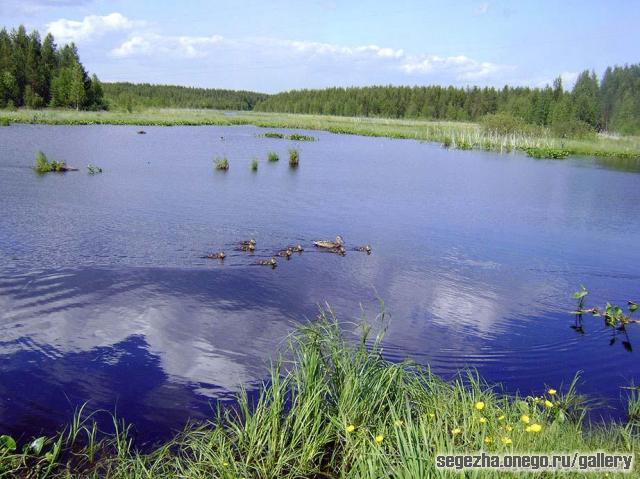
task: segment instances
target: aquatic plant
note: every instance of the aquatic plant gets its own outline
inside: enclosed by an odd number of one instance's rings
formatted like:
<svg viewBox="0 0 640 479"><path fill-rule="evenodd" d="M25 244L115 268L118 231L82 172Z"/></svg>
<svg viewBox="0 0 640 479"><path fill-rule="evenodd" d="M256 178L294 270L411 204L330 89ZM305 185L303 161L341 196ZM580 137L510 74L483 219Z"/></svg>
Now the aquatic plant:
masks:
<svg viewBox="0 0 640 479"><path fill-rule="evenodd" d="M43 152L40 149L36 154L36 163L34 169L37 173L42 174L49 172L58 172L67 171L68 169L65 162L60 160L49 160Z"/></svg>
<svg viewBox="0 0 640 479"><path fill-rule="evenodd" d="M275 162L279 160L279 157L277 153L272 151L268 153L267 158L269 162Z"/></svg>
<svg viewBox="0 0 640 479"><path fill-rule="evenodd" d="M89 164L87 167L88 174L92 175L100 173L104 172L103 171L101 167Z"/></svg>
<svg viewBox="0 0 640 479"><path fill-rule="evenodd" d="M315 141L316 139L315 137L307 135L299 134L292 134L288 136L288 139L298 141Z"/></svg>
<svg viewBox="0 0 640 479"><path fill-rule="evenodd" d="M216 170L220 170L225 171L229 169L229 163L227 158L225 157L219 157L217 156L214 160L215 168Z"/></svg>
<svg viewBox="0 0 640 479"><path fill-rule="evenodd" d="M451 147L452 143L452 138L447 136L443 140L442 146L445 148L447 148Z"/></svg>
<svg viewBox="0 0 640 479"><path fill-rule="evenodd" d="M467 140L463 138L462 138L456 141L456 148L459 149L464 150L468 150L472 149L472 144Z"/></svg>
<svg viewBox="0 0 640 479"><path fill-rule="evenodd" d="M262 136L266 138L272 138L283 139L285 135L281 133L275 132L266 132L268 133L264 133Z"/></svg>
<svg viewBox="0 0 640 479"><path fill-rule="evenodd" d="M98 435L95 414L87 414L83 407L77 411L70 425L56 436L26 441L24 453L13 438L0 436L0 470L7 477L109 477L115 479L138 477L169 478L218 477L222 478L249 477L293 479L303 477L381 477L416 478L454 476L435 468L434 454L482 451L506 454L519 450L540 452L614 450L631 454L640 447L636 415L638 400L631 398L629 421L586 425L584 403L576 392L576 380L566 386L544 387L548 391L541 396L512 396L501 392L499 387L488 385L474 372L462 372L448 381L438 377L429 370L408 362L391 363L382 356L382 343L388 322L383 311L373 325L362 319L359 340L353 341L355 330L346 331L330 309L325 310L314 320L300 326L289 339L282 359L275 359L269 376L253 398L243 388L233 406L222 406L208 422L190 425L173 439L145 454L133 448L130 428L121 421L112 418L113 435ZM501 471L483 471L482 478L504 478Z"/></svg>
<svg viewBox="0 0 640 479"><path fill-rule="evenodd" d="M534 158L543 159L563 159L570 155L569 151L560 148L546 147L530 147L525 149L527 155Z"/></svg>
<svg viewBox="0 0 640 479"><path fill-rule="evenodd" d="M298 167L299 165L299 151L297 148L293 148L288 150L289 158L289 166L293 168Z"/></svg>
<svg viewBox="0 0 640 479"><path fill-rule="evenodd" d="M250 165L251 170L253 171L257 171L258 169L258 160L256 159L252 159Z"/></svg>
<svg viewBox="0 0 640 479"><path fill-rule="evenodd" d="M10 122L9 118L4 117L0 117L0 126L10 126Z"/></svg>

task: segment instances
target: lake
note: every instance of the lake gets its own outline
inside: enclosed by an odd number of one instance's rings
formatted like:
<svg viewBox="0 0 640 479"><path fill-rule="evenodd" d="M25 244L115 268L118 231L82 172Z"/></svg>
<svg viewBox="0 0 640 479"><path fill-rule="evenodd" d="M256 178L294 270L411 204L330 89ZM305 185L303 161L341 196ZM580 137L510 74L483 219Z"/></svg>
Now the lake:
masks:
<svg viewBox="0 0 640 479"><path fill-rule="evenodd" d="M242 384L254 390L266 376L268 365L297 323L315 318L321 305L329 303L342 321L355 321L364 312L373 321L383 299L390 323L383 350L390 360L410 358L447 377L461 368L476 368L488 382L500 382L507 391L539 395L545 387L567 385L580 370L579 391L604 402L594 415L623 417L623 387L640 380L637 351L640 346L640 325L629 326L627 337L604 327L600 318L585 317L585 335L572 330L573 293L583 284L590 290L589 306L640 298L640 173L627 165L622 171L596 159L535 160L518 153L448 150L435 143L303 131L319 141L301 142L259 137L268 130L252 127L144 127L146 135L135 134L141 127L14 125L0 128L0 193L4 212L0 218L0 432L23 438L60 429L84 401L90 410L106 409L131 422L141 443L167 438L191 419L211 417L217 401L231 401ZM31 169L38 148L81 171L39 176ZM273 269L253 264L287 245L301 243L306 249ZM346 239L346 257L315 250L311 241L339 235ZM255 255L233 250L240 240L257 239ZM212 159L218 154L229 157L229 172L214 171ZM287 148L300 148L300 167L288 168ZM226 251L225 261L203 259L208 252ZM88 163L101 166L105 173L91 176L85 171ZM370 243L371 256L350 248ZM266 162L268 151L279 152L280 162ZM248 168L252 157L260 160L257 173Z"/></svg>

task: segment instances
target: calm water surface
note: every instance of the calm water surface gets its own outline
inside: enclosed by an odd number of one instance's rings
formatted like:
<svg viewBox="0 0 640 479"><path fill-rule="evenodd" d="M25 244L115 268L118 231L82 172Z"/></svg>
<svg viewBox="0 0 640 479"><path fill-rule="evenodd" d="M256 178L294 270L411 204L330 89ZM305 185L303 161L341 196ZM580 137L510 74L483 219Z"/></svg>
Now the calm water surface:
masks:
<svg viewBox="0 0 640 479"><path fill-rule="evenodd" d="M61 427L80 403L113 411L134 424L143 442L166 437L190 419L208 417L217 400L230 400L242 384L256 384L264 378L269 360L296 323L315 316L319 305L328 301L345 321L359 317L361 307L373 318L379 311L377 297L384 299L391 321L384 352L393 360L410 357L447 376L464 367L476 367L489 382L500 381L509 392L541 393L545 384L559 386L581 371L580 391L608 402L597 414L622 415L620 387L640 380L637 352L625 351L621 336L610 346L611 334L596 318L586 318L586 335L571 330L572 293L583 283L592 291L591 304L640 299L640 173L616 170L587 158L562 161L539 161L517 154L446 150L432 143L309 132L320 141L300 143L301 167L289 170L285 154L294 142L257 137L264 130L254 127L148 127L146 135L136 135L137 127L14 125L0 129L0 365L0 432L25 436ZM332 237L341 233L349 246L371 243L372 256L350 251L345 258L313 251L311 240ZM82 168L80 172L37 176L31 169L37 149ZM251 263L291 243L302 243L308 250L271 270ZM254 258L232 249L237 241L254 236L259 244ZM213 155L227 155L231 169L224 173L212 171ZM202 254L223 249L229 254L224 263L202 259ZM104 174L89 177L83 169L89 162L104 167ZM640 348L639 327L628 329L631 346ZM281 154L279 163L265 162L270 149ZM250 172L249 161L260 158L259 172Z"/></svg>

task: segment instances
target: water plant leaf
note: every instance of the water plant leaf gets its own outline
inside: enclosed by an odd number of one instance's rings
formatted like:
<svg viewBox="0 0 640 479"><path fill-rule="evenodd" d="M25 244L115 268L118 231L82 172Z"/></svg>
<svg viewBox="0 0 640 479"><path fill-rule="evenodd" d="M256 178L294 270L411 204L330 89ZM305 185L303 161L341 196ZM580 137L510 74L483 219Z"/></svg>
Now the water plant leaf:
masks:
<svg viewBox="0 0 640 479"><path fill-rule="evenodd" d="M15 450L17 446L15 441L11 436L7 435L0 435L0 448L5 449L10 451L14 451Z"/></svg>
<svg viewBox="0 0 640 479"><path fill-rule="evenodd" d="M38 456L40 454L45 443L45 437L38 437L38 438L32 441L29 445L29 449Z"/></svg>
<svg viewBox="0 0 640 479"><path fill-rule="evenodd" d="M589 294L589 291L582 287L581 290L574 293L574 299L578 299L577 300L581 299L585 297Z"/></svg>
<svg viewBox="0 0 640 479"><path fill-rule="evenodd" d="M634 312L638 310L638 305L636 302L632 301L628 301L628 308L630 312Z"/></svg>

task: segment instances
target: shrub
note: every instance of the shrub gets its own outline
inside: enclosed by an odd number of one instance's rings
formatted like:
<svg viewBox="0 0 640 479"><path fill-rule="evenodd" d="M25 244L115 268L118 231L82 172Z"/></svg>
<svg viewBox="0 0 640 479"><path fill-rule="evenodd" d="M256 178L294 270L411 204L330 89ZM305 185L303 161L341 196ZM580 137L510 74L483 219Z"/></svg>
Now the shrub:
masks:
<svg viewBox="0 0 640 479"><path fill-rule="evenodd" d="M506 113L496 113L494 114L487 114L481 118L480 123L484 131L502 134L508 134L525 131L529 128L522 118L513 116L513 115Z"/></svg>
<svg viewBox="0 0 640 479"><path fill-rule="evenodd" d="M267 157L269 162L275 162L279 160L279 157L277 153L272 151L270 152L269 152Z"/></svg>
<svg viewBox="0 0 640 479"><path fill-rule="evenodd" d="M299 164L299 150L296 148L289 150L289 166L292 167L297 167Z"/></svg>
<svg viewBox="0 0 640 479"><path fill-rule="evenodd" d="M582 139L595 138L596 131L587 123L577 120L568 120L566 121L559 121L555 122L551 125L551 129L554 135L563 138L571 138Z"/></svg>
<svg viewBox="0 0 640 479"><path fill-rule="evenodd" d="M216 157L214 161L216 170L220 170L225 171L229 169L229 163L227 158L225 157Z"/></svg>

